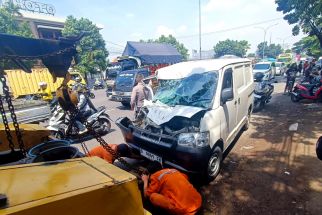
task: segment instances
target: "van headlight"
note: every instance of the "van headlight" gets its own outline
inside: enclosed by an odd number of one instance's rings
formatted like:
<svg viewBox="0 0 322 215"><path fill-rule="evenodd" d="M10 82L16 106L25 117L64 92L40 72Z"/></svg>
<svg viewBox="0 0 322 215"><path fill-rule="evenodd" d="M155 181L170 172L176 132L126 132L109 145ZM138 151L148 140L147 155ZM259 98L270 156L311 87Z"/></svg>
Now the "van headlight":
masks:
<svg viewBox="0 0 322 215"><path fill-rule="evenodd" d="M178 145L182 146L191 147L204 147L209 145L209 132L199 132L197 133L183 133L178 136Z"/></svg>
<svg viewBox="0 0 322 215"><path fill-rule="evenodd" d="M124 96L131 96L132 92L124 92Z"/></svg>

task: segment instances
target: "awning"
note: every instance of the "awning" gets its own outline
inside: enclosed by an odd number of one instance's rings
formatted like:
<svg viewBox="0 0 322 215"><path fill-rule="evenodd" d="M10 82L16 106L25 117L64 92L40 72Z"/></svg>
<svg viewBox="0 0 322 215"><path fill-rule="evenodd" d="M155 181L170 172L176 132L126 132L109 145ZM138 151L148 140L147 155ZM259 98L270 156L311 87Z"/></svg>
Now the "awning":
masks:
<svg viewBox="0 0 322 215"><path fill-rule="evenodd" d="M24 37L6 34L0 34L0 59L7 59L11 60L19 66L19 67L27 72L31 72L30 68L25 65L22 60L31 60L40 59L43 63L49 70L53 74L57 77L64 77L66 74L71 63L73 57L76 53L75 43L81 39L81 37L73 38L62 38L58 40L40 39L26 38Z"/></svg>
<svg viewBox="0 0 322 215"><path fill-rule="evenodd" d="M159 43L155 43L135 42L127 42L127 44L123 53L123 56L132 56L140 58L142 64L172 64L177 63L182 61L182 56L178 51L176 48L169 44Z"/></svg>

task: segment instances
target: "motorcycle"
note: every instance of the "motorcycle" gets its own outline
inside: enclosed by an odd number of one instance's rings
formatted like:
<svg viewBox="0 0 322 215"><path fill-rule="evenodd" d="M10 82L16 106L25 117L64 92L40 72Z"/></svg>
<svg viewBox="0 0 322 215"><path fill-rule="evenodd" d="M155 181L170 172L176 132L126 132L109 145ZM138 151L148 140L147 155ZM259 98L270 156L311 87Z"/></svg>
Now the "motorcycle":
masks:
<svg viewBox="0 0 322 215"><path fill-rule="evenodd" d="M308 99L312 100L317 101L317 100L322 101L322 79L319 77L315 77L314 80L311 81L311 83L297 83L293 90L291 94L291 100L294 102L298 102L303 99Z"/></svg>
<svg viewBox="0 0 322 215"><path fill-rule="evenodd" d="M104 89L105 88L104 84L100 81L96 82L95 81L93 88L95 90L100 89Z"/></svg>
<svg viewBox="0 0 322 215"><path fill-rule="evenodd" d="M71 121L69 117L63 109L59 105L55 105L57 106L53 110L53 114L49 121L49 125L47 127L52 133L55 138L60 139L79 139L78 129L75 123L71 123ZM110 119L109 115L105 113L106 108L103 105L95 110L95 112L85 119L80 122L84 124L86 123L91 125L95 132L100 135L105 135L110 131L111 127ZM84 135L88 135L87 131Z"/></svg>
<svg viewBox="0 0 322 215"><path fill-rule="evenodd" d="M268 76L263 74L259 72L254 75L255 85L254 93L254 97L253 110L256 111L263 109L264 105L270 102L271 96L274 90L274 87L269 80Z"/></svg>
<svg viewBox="0 0 322 215"><path fill-rule="evenodd" d="M95 97L95 94L91 92L91 90L87 87L85 87L84 94L88 97L92 99L96 98Z"/></svg>

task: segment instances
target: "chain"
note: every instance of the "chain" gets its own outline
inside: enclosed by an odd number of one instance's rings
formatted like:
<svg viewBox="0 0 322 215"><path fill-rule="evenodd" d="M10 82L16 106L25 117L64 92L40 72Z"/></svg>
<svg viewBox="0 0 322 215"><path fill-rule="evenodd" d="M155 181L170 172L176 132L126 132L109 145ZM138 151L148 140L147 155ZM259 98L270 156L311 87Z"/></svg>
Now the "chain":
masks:
<svg viewBox="0 0 322 215"><path fill-rule="evenodd" d="M5 130L8 142L9 142L9 146L12 152L13 150L14 152L14 147L12 135L11 136L9 125L6 114L3 104L3 98L0 94L0 110L4 126L5 126Z"/></svg>
<svg viewBox="0 0 322 215"><path fill-rule="evenodd" d="M21 130L20 132L19 126L15 112L14 107L12 103L11 97L9 93L9 88L6 83L6 79L3 72L0 72L0 81L2 82L3 88L3 92L5 95L6 101L8 105L8 108L10 112L12 120L13 126L14 126L17 139L19 147L23 155L26 157L26 150L23 142L22 135ZM6 119L4 121L6 132L9 143L9 147L12 149L13 145L12 141L12 136L10 135L11 137L9 137L8 132L10 132L10 129L8 125L8 121L6 117L2 119ZM5 116L5 111L3 106L3 102L1 100L2 105L1 109L2 115L4 114ZM11 139L11 143L10 141Z"/></svg>
<svg viewBox="0 0 322 215"><path fill-rule="evenodd" d="M53 57L59 55L61 55L68 52L74 50L72 49L76 49L75 48L74 44L73 46L69 47L66 48L58 51L47 54L41 55L28 56L14 55L7 54L4 56L0 56L1 59L20 59L29 60L33 60L37 58L40 59L49 57Z"/></svg>

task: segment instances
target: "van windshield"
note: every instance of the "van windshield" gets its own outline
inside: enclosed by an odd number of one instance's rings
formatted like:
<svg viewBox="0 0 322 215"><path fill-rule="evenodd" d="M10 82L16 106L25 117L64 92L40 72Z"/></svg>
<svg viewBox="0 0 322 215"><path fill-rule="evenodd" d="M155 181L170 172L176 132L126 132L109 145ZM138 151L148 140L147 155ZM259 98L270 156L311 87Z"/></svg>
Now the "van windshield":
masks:
<svg viewBox="0 0 322 215"><path fill-rule="evenodd" d="M132 85L134 81L134 73L120 73L117 77L115 81L116 85Z"/></svg>
<svg viewBox="0 0 322 215"><path fill-rule="evenodd" d="M167 105L172 106L178 105L191 106L205 108L210 108L213 98L216 92L217 85L218 79L218 72L217 71L213 72L209 72L200 74L194 74L190 76L186 77L182 79L168 80L160 80L158 89L154 97L154 101L159 101Z"/></svg>

